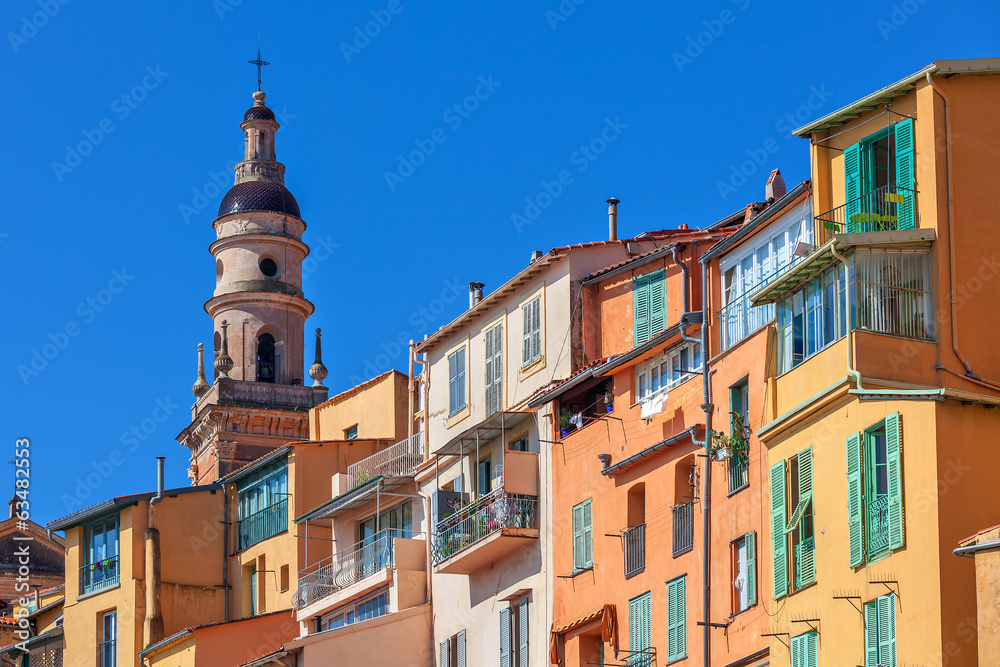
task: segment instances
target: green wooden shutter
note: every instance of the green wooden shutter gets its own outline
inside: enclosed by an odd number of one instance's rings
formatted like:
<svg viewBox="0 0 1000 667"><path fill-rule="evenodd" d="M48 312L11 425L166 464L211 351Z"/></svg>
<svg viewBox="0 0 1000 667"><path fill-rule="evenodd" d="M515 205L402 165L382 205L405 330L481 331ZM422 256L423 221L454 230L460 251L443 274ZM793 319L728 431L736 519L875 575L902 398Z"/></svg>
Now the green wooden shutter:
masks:
<svg viewBox="0 0 1000 667"><path fill-rule="evenodd" d="M817 633L811 632L806 635L806 667L818 667L818 660Z"/></svg>
<svg viewBox="0 0 1000 667"><path fill-rule="evenodd" d="M686 657L686 575L667 583L667 663Z"/></svg>
<svg viewBox="0 0 1000 667"><path fill-rule="evenodd" d="M511 667L511 648L510 631L511 627L510 618L510 608L503 608L500 612L500 663L501 667Z"/></svg>
<svg viewBox="0 0 1000 667"><path fill-rule="evenodd" d="M581 503L573 508L573 566L575 570L583 569L583 555L584 551L583 544L583 507Z"/></svg>
<svg viewBox="0 0 1000 667"><path fill-rule="evenodd" d="M791 667L804 667L802 658L803 654L802 641L804 636L796 636L791 638L790 647L790 659Z"/></svg>
<svg viewBox="0 0 1000 667"><path fill-rule="evenodd" d="M651 616L651 592L647 592L629 601L629 650L632 655L630 661L640 665L647 664L640 655L636 653L650 648L652 639Z"/></svg>
<svg viewBox="0 0 1000 667"><path fill-rule="evenodd" d="M903 230L915 228L916 201L914 167L914 153L913 120L909 119L894 125L896 187L902 189L902 201L897 208L897 229Z"/></svg>
<svg viewBox="0 0 1000 667"><path fill-rule="evenodd" d="M885 667L896 667L895 626L895 598L893 594L878 597L877 601L879 662Z"/></svg>
<svg viewBox="0 0 1000 667"><path fill-rule="evenodd" d="M817 636L815 632L810 632L791 638L791 667L817 667Z"/></svg>
<svg viewBox="0 0 1000 667"><path fill-rule="evenodd" d="M877 601L864 604L865 660L865 667L876 667L879 661L878 648L879 650L878 633L878 606Z"/></svg>
<svg viewBox="0 0 1000 667"><path fill-rule="evenodd" d="M461 630L456 637L456 663L457 667L466 667L466 630Z"/></svg>
<svg viewBox="0 0 1000 667"><path fill-rule="evenodd" d="M450 667L450 640L446 640L439 643L440 667Z"/></svg>
<svg viewBox="0 0 1000 667"><path fill-rule="evenodd" d="M650 286L646 275L633 278L633 314L634 336L634 345L638 346L646 342L650 336Z"/></svg>
<svg viewBox="0 0 1000 667"><path fill-rule="evenodd" d="M854 433L846 439L848 499L847 503L849 530L849 563L852 568L861 565L864 555L863 520L862 460L861 433Z"/></svg>
<svg viewBox="0 0 1000 667"><path fill-rule="evenodd" d="M785 535L785 464L783 460L770 467L771 493L772 534L772 555L774 594L776 600L787 594L788 590L787 567L787 541Z"/></svg>
<svg viewBox="0 0 1000 667"><path fill-rule="evenodd" d="M592 544L592 500L588 499L584 504L583 509L583 527L584 567L590 567L593 565Z"/></svg>
<svg viewBox="0 0 1000 667"><path fill-rule="evenodd" d="M905 539L904 512L902 491L901 438L901 423L899 411L886 416L885 423L887 458L887 471L889 498L888 515L890 539L890 548L895 549L903 547Z"/></svg>
<svg viewBox="0 0 1000 667"><path fill-rule="evenodd" d="M660 270L650 275L649 280L649 335L653 336L664 330L666 325L665 270Z"/></svg>
<svg viewBox="0 0 1000 667"><path fill-rule="evenodd" d="M845 177L845 192L847 224L846 232L850 233L858 230L857 218L861 211L861 201L862 189L861 156L861 144L859 143L848 147L844 153ZM846 230L834 230L841 233Z"/></svg>
<svg viewBox="0 0 1000 667"><path fill-rule="evenodd" d="M803 514L803 521L813 510L813 465L812 446L800 451L797 456L798 468L798 483L800 503L804 499L808 506ZM802 526L800 522L800 541L798 547L796 570L797 574L797 586L801 588L815 582L815 559L814 540L811 536L807 539L802 536Z"/></svg>
<svg viewBox="0 0 1000 667"><path fill-rule="evenodd" d="M755 533L752 531L745 534L744 538L746 554L746 581L748 601L748 606L756 605L756 567L755 544Z"/></svg>
<svg viewBox="0 0 1000 667"><path fill-rule="evenodd" d="M519 641L519 666L527 667L528 663L528 602L527 598L523 598L519 603L518 611L519 631L518 637Z"/></svg>

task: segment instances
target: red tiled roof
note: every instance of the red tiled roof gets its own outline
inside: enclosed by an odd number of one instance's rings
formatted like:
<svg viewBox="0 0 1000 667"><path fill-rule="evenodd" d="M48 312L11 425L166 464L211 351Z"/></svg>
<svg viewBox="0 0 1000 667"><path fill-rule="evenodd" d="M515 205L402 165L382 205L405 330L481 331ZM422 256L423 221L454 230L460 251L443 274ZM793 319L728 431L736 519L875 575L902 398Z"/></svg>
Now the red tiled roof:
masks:
<svg viewBox="0 0 1000 667"><path fill-rule="evenodd" d="M673 246L680 245L685 242L698 241L713 241L722 239L738 230L738 226L717 229L713 231L697 230L684 230L691 232L683 238L675 238L676 242L668 245L660 246L589 274L585 279L589 280L613 271L628 265L641 263L653 255ZM660 240L658 237L650 240ZM651 239L641 239L640 241Z"/></svg>
<svg viewBox="0 0 1000 667"><path fill-rule="evenodd" d="M962 539L957 542L961 545L977 537L995 529L1000 528L1000 524L998 524L981 530L974 534Z"/></svg>

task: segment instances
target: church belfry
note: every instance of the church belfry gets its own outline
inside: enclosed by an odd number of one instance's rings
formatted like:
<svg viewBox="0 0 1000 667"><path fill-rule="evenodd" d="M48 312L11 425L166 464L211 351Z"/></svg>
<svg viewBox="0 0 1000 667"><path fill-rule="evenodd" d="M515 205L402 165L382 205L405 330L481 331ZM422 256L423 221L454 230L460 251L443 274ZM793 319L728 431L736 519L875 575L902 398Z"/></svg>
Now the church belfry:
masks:
<svg viewBox="0 0 1000 667"><path fill-rule="evenodd" d="M216 287L204 307L214 324L214 382L209 386L204 377L203 361L199 355L199 378L194 387L193 423L178 436L178 440L191 449L190 477L195 485L210 482L288 442L308 438L308 410L328 397L321 378L309 387L305 386L304 334L306 320L314 309L302 292L302 264L310 249L301 239L306 228L296 200L284 183L284 165L276 160L275 137L279 125L272 110L265 105L265 93L258 88L240 126L245 136L244 160L235 166L235 183L223 199L213 226L217 239L208 247L216 266ZM258 52L258 84L261 62Z"/></svg>

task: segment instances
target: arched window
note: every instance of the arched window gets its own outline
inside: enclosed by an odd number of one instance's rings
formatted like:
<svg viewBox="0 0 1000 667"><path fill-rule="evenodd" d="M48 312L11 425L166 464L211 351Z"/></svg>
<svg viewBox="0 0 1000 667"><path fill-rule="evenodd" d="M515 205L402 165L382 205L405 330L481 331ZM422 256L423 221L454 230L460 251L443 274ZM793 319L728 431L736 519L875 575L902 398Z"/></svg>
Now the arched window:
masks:
<svg viewBox="0 0 1000 667"><path fill-rule="evenodd" d="M257 354L257 382L275 383L275 340L271 334L265 333L258 337Z"/></svg>

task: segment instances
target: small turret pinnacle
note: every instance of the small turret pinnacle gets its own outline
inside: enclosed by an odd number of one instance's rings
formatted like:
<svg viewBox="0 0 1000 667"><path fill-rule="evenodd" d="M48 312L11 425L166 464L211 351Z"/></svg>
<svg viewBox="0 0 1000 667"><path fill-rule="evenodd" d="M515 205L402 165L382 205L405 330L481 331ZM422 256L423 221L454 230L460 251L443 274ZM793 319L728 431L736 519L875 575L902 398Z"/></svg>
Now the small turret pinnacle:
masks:
<svg viewBox="0 0 1000 667"><path fill-rule="evenodd" d="M204 361L203 344L198 344L197 378L192 388L192 392L196 397L200 397L210 390L210 386L206 380Z"/></svg>
<svg viewBox="0 0 1000 667"><path fill-rule="evenodd" d="M221 347L219 352L216 356L214 363L215 368L219 373L220 378L229 378L228 372L233 368L234 364L232 359L228 354L228 337L227 333L228 323L224 319L221 324L222 330L222 334Z"/></svg>
<svg viewBox="0 0 1000 667"><path fill-rule="evenodd" d="M315 359L314 363L309 370L309 376L314 379L313 387L320 388L324 388L323 381L328 375L328 371L322 362L321 353L321 328L316 328Z"/></svg>

